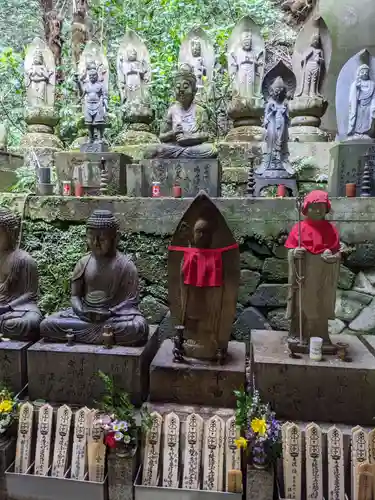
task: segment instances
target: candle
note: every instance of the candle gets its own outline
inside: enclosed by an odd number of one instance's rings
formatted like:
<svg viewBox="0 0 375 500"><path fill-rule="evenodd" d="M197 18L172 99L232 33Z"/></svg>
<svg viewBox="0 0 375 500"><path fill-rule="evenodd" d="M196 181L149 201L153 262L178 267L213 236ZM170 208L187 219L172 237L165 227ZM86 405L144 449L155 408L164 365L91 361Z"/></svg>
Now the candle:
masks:
<svg viewBox="0 0 375 500"><path fill-rule="evenodd" d="M153 182L152 185L152 197L160 197L160 182Z"/></svg>
<svg viewBox="0 0 375 500"><path fill-rule="evenodd" d="M181 186L179 186L175 185L174 187L173 185L173 197L176 198L181 198L182 196L182 190Z"/></svg>
<svg viewBox="0 0 375 500"><path fill-rule="evenodd" d="M286 196L286 189L285 185L280 184L277 188L277 196L282 198Z"/></svg>
<svg viewBox="0 0 375 500"><path fill-rule="evenodd" d="M323 339L319 337L311 337L310 340L310 345L309 356L311 360L316 361L321 361L322 359L322 349Z"/></svg>

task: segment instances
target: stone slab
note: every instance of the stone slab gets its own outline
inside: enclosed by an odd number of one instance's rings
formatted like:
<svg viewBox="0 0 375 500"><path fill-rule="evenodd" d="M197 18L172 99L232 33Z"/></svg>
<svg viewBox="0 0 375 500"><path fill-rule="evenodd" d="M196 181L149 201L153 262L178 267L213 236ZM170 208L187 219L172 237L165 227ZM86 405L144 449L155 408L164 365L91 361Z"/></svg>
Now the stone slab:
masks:
<svg viewBox="0 0 375 500"><path fill-rule="evenodd" d="M313 362L306 355L299 359L290 359L286 344L287 336L286 332L252 330L252 367L256 387L264 400L270 402L279 418L292 421L299 420L321 422L343 423L350 425L372 425L375 412L375 400L373 396L375 384L375 357L357 336L340 334L331 336L332 341L348 343L352 362L343 362L332 356L328 356L321 362Z"/></svg>
<svg viewBox="0 0 375 500"><path fill-rule="evenodd" d="M4 341L0 343L0 383L4 384L11 390L16 393L20 392L27 383L27 361L26 350L31 344L30 342L12 341Z"/></svg>
<svg viewBox="0 0 375 500"><path fill-rule="evenodd" d="M102 157L106 160L106 168L108 172L109 182L109 194L113 195L117 194L126 195L126 165L132 161L130 157L126 155L117 153L92 153L70 152L58 152L55 157L56 171L61 193L62 181L73 181L78 179L80 169L83 176L83 185L90 187L90 194L99 194L100 180L100 163Z"/></svg>
<svg viewBox="0 0 375 500"><path fill-rule="evenodd" d="M251 500L272 500L274 497L274 470L273 468L266 470L258 470L248 465L247 464L246 471L246 499Z"/></svg>
<svg viewBox="0 0 375 500"><path fill-rule="evenodd" d="M151 160L141 160L138 168L133 164L129 169L129 175L127 175L127 192L128 196L141 196L148 197L152 196L152 182L160 182L160 192L161 196L171 197L174 185L182 186L182 197L195 197L201 189L205 190L208 195L212 197L216 197L220 196L221 171L219 163L217 159L155 159Z"/></svg>
<svg viewBox="0 0 375 500"><path fill-rule="evenodd" d="M186 405L200 405L229 408L235 407L236 402L233 391L244 386L245 382L245 369L246 347L244 343L238 342L229 342L228 351L228 357L224 365L197 360L187 359L185 363L173 363L173 342L168 339L163 342L150 367L150 402L171 403Z"/></svg>
<svg viewBox="0 0 375 500"><path fill-rule="evenodd" d="M76 344L70 347L64 344L38 342L29 348L27 353L29 386L28 384L29 397L31 400L42 399L52 403L86 406L92 405L102 395L103 385L97 374L99 370L109 375L113 376L116 387L129 394L134 405L139 406L147 398L149 383L149 366L158 348L158 336L157 327L150 325L150 334L148 343L143 347L127 347L115 346L111 349L107 349L102 346Z"/></svg>

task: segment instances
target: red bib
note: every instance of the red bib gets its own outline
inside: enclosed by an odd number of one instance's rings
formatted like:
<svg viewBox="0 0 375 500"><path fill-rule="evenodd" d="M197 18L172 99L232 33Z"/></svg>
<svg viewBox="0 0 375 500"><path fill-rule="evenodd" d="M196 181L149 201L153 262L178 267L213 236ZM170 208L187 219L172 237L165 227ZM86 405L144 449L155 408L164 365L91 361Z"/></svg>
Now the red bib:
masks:
<svg viewBox="0 0 375 500"><path fill-rule="evenodd" d="M204 249L189 247L169 246L169 250L176 251L180 251L184 252L182 271L184 278L184 284L197 287L219 287L223 285L223 275L222 252L238 248L238 243L226 247L211 249Z"/></svg>

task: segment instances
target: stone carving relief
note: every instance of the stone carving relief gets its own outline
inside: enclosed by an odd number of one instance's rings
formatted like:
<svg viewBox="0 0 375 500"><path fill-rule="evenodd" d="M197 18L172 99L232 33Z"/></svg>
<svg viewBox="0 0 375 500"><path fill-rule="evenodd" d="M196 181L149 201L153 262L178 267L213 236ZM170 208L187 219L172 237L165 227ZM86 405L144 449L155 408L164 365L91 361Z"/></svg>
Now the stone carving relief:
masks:
<svg viewBox="0 0 375 500"><path fill-rule="evenodd" d="M55 67L54 56L52 52L44 41L36 37L26 50L24 65L25 74L26 96L27 105L30 107L53 107L55 98Z"/></svg>

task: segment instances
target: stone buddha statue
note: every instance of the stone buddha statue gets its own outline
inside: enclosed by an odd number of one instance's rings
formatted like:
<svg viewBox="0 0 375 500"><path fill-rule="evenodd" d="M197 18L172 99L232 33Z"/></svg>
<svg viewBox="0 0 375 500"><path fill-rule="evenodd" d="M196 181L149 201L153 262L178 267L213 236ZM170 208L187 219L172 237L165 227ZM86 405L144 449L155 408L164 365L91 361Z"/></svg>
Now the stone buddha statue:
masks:
<svg viewBox="0 0 375 500"><path fill-rule="evenodd" d="M152 147L145 152L145 158L178 158L178 157L199 159L200 158L213 158L217 156L217 151L213 144L208 142L209 138L207 127L208 118L204 109L196 103L194 99L197 92L197 80L191 65L184 63L180 67L175 79L176 102L169 108L165 122L161 127L160 140L163 144Z"/></svg>
<svg viewBox="0 0 375 500"><path fill-rule="evenodd" d="M37 267L33 258L26 252L17 248L17 242L20 226L20 221L13 213L3 208L0 208L0 321L0 333L5 337L15 340L37 340L39 336L39 326L42 319L42 315L37 305L38 281Z"/></svg>
<svg viewBox="0 0 375 500"><path fill-rule="evenodd" d="M349 114L348 137L349 139L368 138L375 138L375 83L370 77L370 68L366 63L358 67L356 80L352 84L350 88L349 101Z"/></svg>
<svg viewBox="0 0 375 500"><path fill-rule="evenodd" d="M102 332L106 326L112 332L115 344L125 346L140 346L145 345L148 339L148 325L138 308L138 289L139 285L137 269L129 257L119 252L116 247L118 239L118 222L111 212L104 210L95 210L87 221L87 240L90 252L79 260L73 272L71 290L71 307L66 310L53 314L45 319L41 325L41 336L48 341L64 342L68 333L74 333L76 343L95 344L102 344Z"/></svg>

